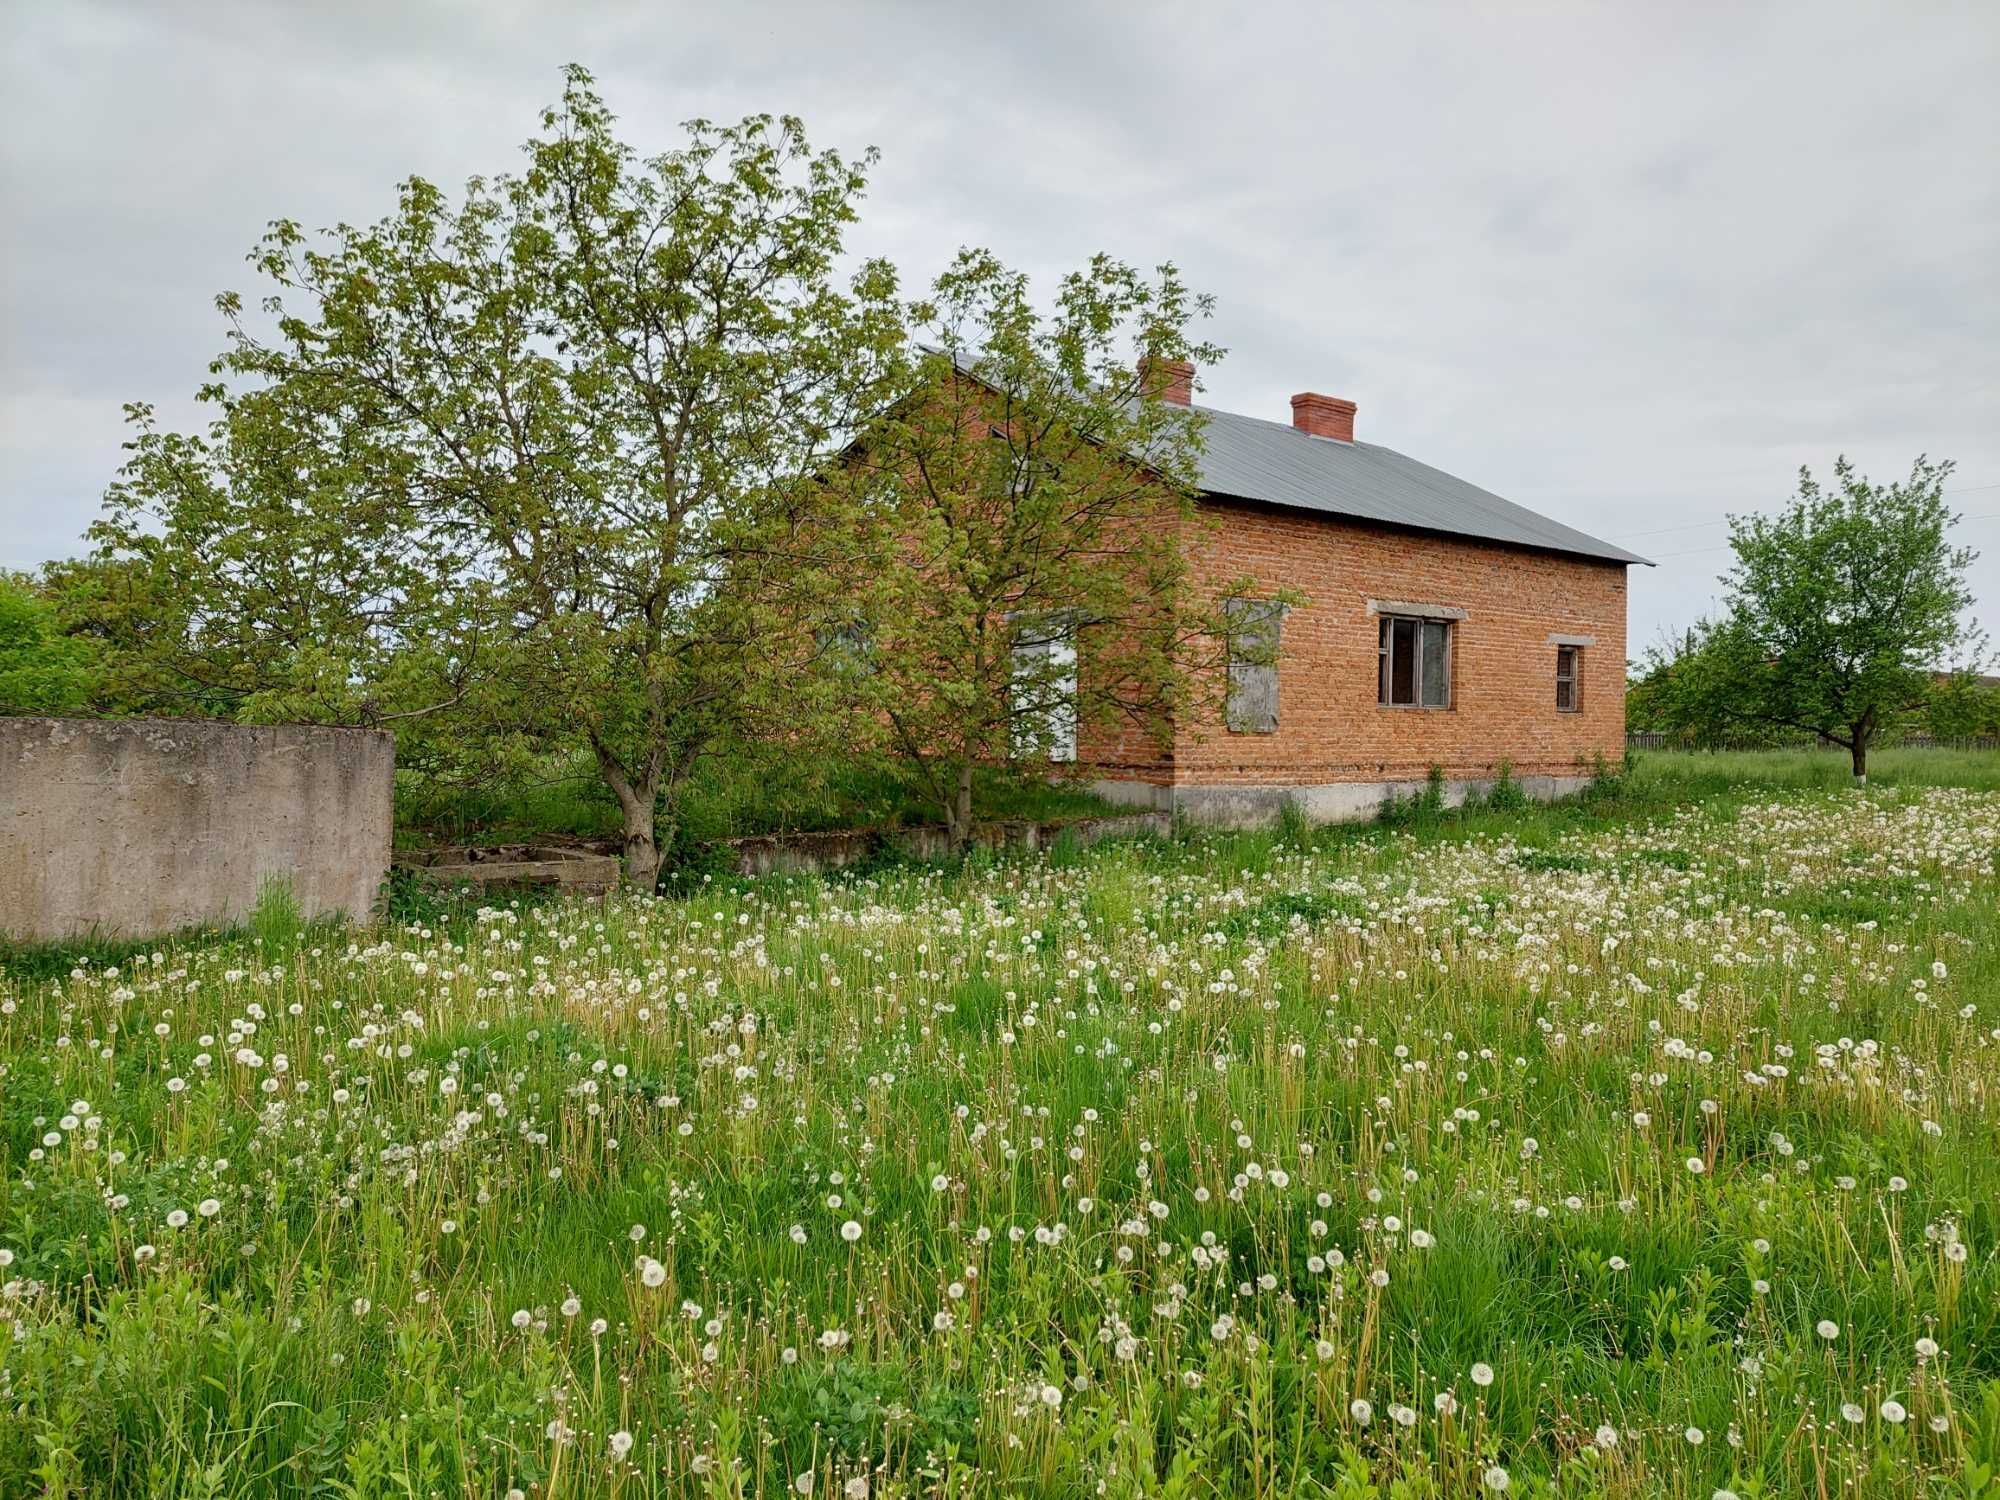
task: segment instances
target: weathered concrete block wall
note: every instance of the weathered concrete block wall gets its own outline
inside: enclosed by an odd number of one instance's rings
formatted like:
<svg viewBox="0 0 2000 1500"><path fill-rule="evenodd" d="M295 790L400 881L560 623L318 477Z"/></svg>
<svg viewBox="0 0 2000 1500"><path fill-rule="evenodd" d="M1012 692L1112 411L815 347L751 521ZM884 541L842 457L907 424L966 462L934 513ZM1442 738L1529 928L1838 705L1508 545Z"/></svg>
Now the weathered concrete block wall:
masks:
<svg viewBox="0 0 2000 1500"><path fill-rule="evenodd" d="M340 913L366 921L388 872L392 838L393 738L387 732L310 726L252 726L193 721L0 718L0 933L17 940L59 941L83 935L142 938L189 926L236 921L251 911L267 879L285 880L307 916Z"/></svg>
<svg viewBox="0 0 2000 1500"><path fill-rule="evenodd" d="M913 859L942 859L951 852L948 830L938 825L927 825L884 832L859 830L750 836L728 840L737 875L757 877L778 873L812 873L839 869L861 862L878 853L885 842ZM1029 852L1053 847L1065 834L1084 847L1110 838L1163 837L1172 833L1172 817L1154 811L1093 818L1049 821L1005 820L975 824L971 836L975 848Z"/></svg>

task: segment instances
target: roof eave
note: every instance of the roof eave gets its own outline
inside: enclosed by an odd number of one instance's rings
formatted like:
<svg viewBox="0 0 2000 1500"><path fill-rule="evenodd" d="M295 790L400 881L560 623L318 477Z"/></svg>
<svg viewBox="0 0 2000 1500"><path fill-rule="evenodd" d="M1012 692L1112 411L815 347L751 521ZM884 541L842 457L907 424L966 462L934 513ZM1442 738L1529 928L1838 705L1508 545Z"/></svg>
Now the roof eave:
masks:
<svg viewBox="0 0 2000 1500"><path fill-rule="evenodd" d="M1657 567L1655 561L1606 543L1595 543L1602 550L1589 550L1521 540L1484 536L1464 531L1389 520L1333 509L1301 505L1255 496L1233 494L1214 490L1202 490L1199 499L1246 505L1264 506L1291 514L1322 517L1358 526L1413 533L1476 544L1626 566Z"/></svg>

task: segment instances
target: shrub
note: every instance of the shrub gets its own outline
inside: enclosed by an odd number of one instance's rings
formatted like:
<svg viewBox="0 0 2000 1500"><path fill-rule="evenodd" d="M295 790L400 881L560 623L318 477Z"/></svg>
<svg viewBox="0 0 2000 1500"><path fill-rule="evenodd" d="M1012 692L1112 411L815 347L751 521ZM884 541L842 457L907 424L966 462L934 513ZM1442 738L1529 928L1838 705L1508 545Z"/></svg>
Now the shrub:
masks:
<svg viewBox="0 0 2000 1500"><path fill-rule="evenodd" d="M1423 790L1405 799L1392 793L1385 799L1379 814L1379 821L1386 826L1411 831L1433 830L1442 824L1445 814L1445 782L1442 767L1434 764L1429 769Z"/></svg>
<svg viewBox="0 0 2000 1500"><path fill-rule="evenodd" d="M1514 779L1510 760L1503 759L1499 765L1494 783L1485 799L1485 807L1493 812L1514 813L1527 810L1530 805L1530 799Z"/></svg>
<svg viewBox="0 0 2000 1500"><path fill-rule="evenodd" d="M1298 801L1288 797L1280 806L1277 823L1277 832L1280 843L1303 848L1311 843L1314 831L1312 823Z"/></svg>

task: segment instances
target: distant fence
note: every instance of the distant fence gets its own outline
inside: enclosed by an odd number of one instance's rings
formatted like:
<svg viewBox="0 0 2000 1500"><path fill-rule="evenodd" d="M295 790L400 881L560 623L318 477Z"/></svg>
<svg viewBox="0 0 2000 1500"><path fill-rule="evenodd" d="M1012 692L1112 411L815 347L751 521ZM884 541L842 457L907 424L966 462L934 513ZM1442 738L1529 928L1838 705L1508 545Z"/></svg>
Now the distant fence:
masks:
<svg viewBox="0 0 2000 1500"><path fill-rule="evenodd" d="M1628 732L1627 748L1631 750L1711 751L1749 749L1844 749L1825 737L1806 737L1777 743L1699 740L1688 734L1658 731ZM1878 742L1871 748L1884 749L1893 748L1971 750L1985 751L2000 750L2000 737L1990 736L1942 739L1926 734L1908 734Z"/></svg>
<svg viewBox="0 0 2000 1500"><path fill-rule="evenodd" d="M338 912L367 921L388 871L392 827L393 737L386 732L311 726L260 726L194 721L0 717L0 936L29 941L56 941L85 936L144 938L192 926L238 921L250 912L267 882L283 882L308 918Z"/></svg>

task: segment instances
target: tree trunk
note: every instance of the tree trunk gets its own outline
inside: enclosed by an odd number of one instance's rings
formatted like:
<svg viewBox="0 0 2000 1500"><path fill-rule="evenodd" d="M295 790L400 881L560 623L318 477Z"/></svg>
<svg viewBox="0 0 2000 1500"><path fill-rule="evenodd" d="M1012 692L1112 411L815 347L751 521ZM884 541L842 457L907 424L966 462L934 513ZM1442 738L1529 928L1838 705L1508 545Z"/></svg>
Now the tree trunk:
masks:
<svg viewBox="0 0 2000 1500"><path fill-rule="evenodd" d="M1869 731L1864 726L1856 726L1852 736L1850 745L1853 776L1856 786L1865 786L1867 781L1866 767L1869 738Z"/></svg>
<svg viewBox="0 0 2000 1500"><path fill-rule="evenodd" d="M651 895L657 888L660 857L655 835L653 802L650 798L641 807L625 807L624 861L625 883L631 890Z"/></svg>
<svg viewBox="0 0 2000 1500"><path fill-rule="evenodd" d="M969 758L959 769L952 797L945 807L949 840L953 851L963 850L970 841L972 829L973 768Z"/></svg>
<svg viewBox="0 0 2000 1500"><path fill-rule="evenodd" d="M615 756L592 734L593 745L603 778L619 802L624 825L624 879L628 888L650 896L656 891L660 860L654 827L659 786L658 767L651 764L636 787Z"/></svg>

